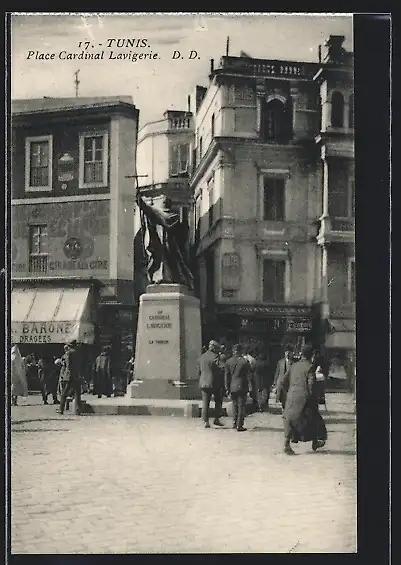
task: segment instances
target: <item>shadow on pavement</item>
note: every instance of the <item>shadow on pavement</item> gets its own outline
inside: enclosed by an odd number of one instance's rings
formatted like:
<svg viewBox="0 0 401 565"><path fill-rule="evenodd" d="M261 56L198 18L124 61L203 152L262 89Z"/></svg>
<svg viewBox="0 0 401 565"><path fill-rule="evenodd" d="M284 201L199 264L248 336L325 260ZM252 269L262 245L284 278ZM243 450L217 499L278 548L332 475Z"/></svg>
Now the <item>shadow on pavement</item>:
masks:
<svg viewBox="0 0 401 565"><path fill-rule="evenodd" d="M325 449L320 451L318 450L314 453L318 454L323 455L341 455L352 456L356 456L356 451L352 450L339 450L329 449Z"/></svg>
<svg viewBox="0 0 401 565"><path fill-rule="evenodd" d="M33 428L29 429L16 429L12 430L12 433L18 433L37 432L67 432L70 430L64 429L45 429Z"/></svg>
<svg viewBox="0 0 401 565"><path fill-rule="evenodd" d="M17 424L29 423L36 422L49 422L56 421L60 422L61 421L65 421L65 418L61 419L62 418L37 418L35 419L13 420L11 423L12 425Z"/></svg>
<svg viewBox="0 0 401 565"><path fill-rule="evenodd" d="M248 431L253 432L268 431L279 432L283 433L283 428L279 428L264 426L256 426L252 428L248 428Z"/></svg>

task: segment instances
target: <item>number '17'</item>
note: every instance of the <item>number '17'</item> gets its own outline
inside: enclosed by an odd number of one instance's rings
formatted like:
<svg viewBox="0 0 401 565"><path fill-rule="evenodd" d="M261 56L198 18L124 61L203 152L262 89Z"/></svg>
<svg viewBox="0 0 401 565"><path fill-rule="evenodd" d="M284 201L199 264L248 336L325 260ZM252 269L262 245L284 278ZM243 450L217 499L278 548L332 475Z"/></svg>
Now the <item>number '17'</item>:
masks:
<svg viewBox="0 0 401 565"><path fill-rule="evenodd" d="M82 47L82 44L84 44L84 49L86 50L88 49L90 45L90 41L86 41L84 42L80 41L78 44L78 47Z"/></svg>

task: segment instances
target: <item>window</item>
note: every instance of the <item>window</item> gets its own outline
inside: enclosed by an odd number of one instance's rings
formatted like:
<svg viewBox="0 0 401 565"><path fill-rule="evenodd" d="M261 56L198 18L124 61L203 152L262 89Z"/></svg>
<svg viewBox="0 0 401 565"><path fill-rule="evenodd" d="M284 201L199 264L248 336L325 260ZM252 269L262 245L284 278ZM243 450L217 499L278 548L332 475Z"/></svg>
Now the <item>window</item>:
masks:
<svg viewBox="0 0 401 565"><path fill-rule="evenodd" d="M207 185L209 202L208 203L208 211L209 225L209 229L211 228L214 222L215 218L214 210L215 206L214 199L214 174L209 180Z"/></svg>
<svg viewBox="0 0 401 565"><path fill-rule="evenodd" d="M275 98L268 102L262 102L262 119L261 130L262 136L265 141L288 141L291 136L292 125L291 120L291 112L289 109L288 105L284 104L280 99Z"/></svg>
<svg viewBox="0 0 401 565"><path fill-rule="evenodd" d="M186 174L188 172L189 150L189 144L179 144L171 147L170 175L171 176L178 176Z"/></svg>
<svg viewBox="0 0 401 565"><path fill-rule="evenodd" d="M29 271L35 273L46 273L48 269L48 234L47 225L31 225L29 228Z"/></svg>
<svg viewBox="0 0 401 565"><path fill-rule="evenodd" d="M285 298L285 280L286 262L285 260L269 259L263 259L263 301L270 302L284 302Z"/></svg>
<svg viewBox="0 0 401 565"><path fill-rule="evenodd" d="M334 127L339 127L339 128L343 127L344 119L344 98L341 92L336 91L332 94L331 117L331 126Z"/></svg>
<svg viewBox="0 0 401 565"><path fill-rule="evenodd" d="M264 176L263 181L263 219L268 220L283 221L285 218L285 178L276 176Z"/></svg>
<svg viewBox="0 0 401 565"><path fill-rule="evenodd" d="M348 268L348 282L349 300L351 303L355 303L356 296L355 277L355 261L354 257L349 259Z"/></svg>
<svg viewBox="0 0 401 565"><path fill-rule="evenodd" d="M80 134L79 182L80 188L102 187L107 186L108 176L108 133L93 133L89 134Z"/></svg>
<svg viewBox="0 0 401 565"><path fill-rule="evenodd" d="M352 94L349 99L348 118L349 128L354 128L354 95Z"/></svg>
<svg viewBox="0 0 401 565"><path fill-rule="evenodd" d="M337 166L333 165L329 167L328 205L328 211L330 216L336 218L346 218L348 219L354 217L354 180L350 173L350 171L339 163Z"/></svg>
<svg viewBox="0 0 401 565"><path fill-rule="evenodd" d="M52 191L52 136L39 136L37 137L30 137L26 138L25 149L25 189L27 192L42 191Z"/></svg>
<svg viewBox="0 0 401 565"><path fill-rule="evenodd" d="M214 114L212 114L211 119L211 138L213 139L215 135L215 118Z"/></svg>

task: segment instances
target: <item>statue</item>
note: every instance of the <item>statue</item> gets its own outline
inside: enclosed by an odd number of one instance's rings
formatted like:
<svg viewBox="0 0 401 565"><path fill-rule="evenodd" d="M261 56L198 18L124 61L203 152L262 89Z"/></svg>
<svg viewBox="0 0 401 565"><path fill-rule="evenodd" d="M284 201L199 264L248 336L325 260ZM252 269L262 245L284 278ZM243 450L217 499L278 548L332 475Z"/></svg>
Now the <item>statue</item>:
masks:
<svg viewBox="0 0 401 565"><path fill-rule="evenodd" d="M184 285L190 290L194 290L194 277L190 267L188 254L186 246L188 234L188 225L180 221L179 215L171 210L171 201L165 197L161 207L147 204L137 191L136 201L140 211L142 242L146 265L147 276L149 283L175 283ZM156 280L157 272L163 272L162 277Z"/></svg>

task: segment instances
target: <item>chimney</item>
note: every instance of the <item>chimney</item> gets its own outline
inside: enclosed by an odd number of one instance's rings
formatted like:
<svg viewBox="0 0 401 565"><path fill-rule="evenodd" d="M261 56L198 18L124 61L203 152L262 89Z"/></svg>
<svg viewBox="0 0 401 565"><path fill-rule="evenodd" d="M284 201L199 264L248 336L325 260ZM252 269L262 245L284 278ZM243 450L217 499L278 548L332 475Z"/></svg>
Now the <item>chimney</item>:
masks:
<svg viewBox="0 0 401 565"><path fill-rule="evenodd" d="M318 48L318 62L321 63L322 61L322 47L319 43Z"/></svg>
<svg viewBox="0 0 401 565"><path fill-rule="evenodd" d="M210 59L210 73L212 74L214 71L214 59Z"/></svg>

